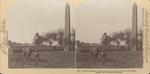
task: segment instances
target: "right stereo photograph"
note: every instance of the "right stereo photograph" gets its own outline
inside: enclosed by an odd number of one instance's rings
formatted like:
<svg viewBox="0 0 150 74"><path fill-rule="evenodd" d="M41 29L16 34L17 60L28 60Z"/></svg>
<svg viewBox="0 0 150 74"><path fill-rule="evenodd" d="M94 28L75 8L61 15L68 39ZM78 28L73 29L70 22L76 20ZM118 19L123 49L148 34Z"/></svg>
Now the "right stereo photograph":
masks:
<svg viewBox="0 0 150 74"><path fill-rule="evenodd" d="M119 68L143 68L143 56L142 41L143 32L142 25L143 25L142 21L143 15L142 8L136 4L133 0L90 0L80 6L77 10L77 15L76 36L76 68L100 68L104 69Z"/></svg>

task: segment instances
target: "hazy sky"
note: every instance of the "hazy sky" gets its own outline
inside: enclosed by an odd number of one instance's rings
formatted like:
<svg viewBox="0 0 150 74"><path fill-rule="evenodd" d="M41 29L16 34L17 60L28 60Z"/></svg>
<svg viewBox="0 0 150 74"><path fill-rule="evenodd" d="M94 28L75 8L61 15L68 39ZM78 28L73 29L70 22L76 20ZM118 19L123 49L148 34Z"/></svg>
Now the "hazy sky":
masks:
<svg viewBox="0 0 150 74"><path fill-rule="evenodd" d="M132 19L132 7L133 1L129 0L88 0L86 1L76 8L71 7L71 25L74 27L76 27L76 39L88 42L99 42L100 36L101 38L102 33L106 32L111 33L111 32L120 30L131 27ZM63 28L64 27L65 15L65 0L17 0L15 4L12 7L9 12L8 26L9 34L9 40L12 40L18 42L27 42L31 43L34 35L37 32L41 33L43 32L55 30L59 28Z"/></svg>
<svg viewBox="0 0 150 74"><path fill-rule="evenodd" d="M64 20L65 12L65 0L17 0L15 4L14 4L9 12L9 17L8 21L9 29L8 27L9 33L9 39L18 42L31 42L36 32L40 32L38 33L45 32L55 30L59 28L64 28L65 18Z"/></svg>

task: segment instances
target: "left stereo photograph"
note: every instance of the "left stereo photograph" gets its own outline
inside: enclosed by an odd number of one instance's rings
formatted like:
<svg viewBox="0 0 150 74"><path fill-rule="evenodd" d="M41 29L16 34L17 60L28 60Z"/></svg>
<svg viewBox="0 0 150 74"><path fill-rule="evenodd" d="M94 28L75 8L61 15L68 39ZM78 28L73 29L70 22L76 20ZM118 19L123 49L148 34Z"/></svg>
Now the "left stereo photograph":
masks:
<svg viewBox="0 0 150 74"><path fill-rule="evenodd" d="M71 25L70 21L71 15L70 6L69 2L68 2L64 0L43 0L45 1L37 0L19 0L14 3L9 11L8 15L8 19L6 20L8 25L8 30L9 34L8 39L9 52L8 61L8 67L11 68L75 68L75 30L74 25Z"/></svg>

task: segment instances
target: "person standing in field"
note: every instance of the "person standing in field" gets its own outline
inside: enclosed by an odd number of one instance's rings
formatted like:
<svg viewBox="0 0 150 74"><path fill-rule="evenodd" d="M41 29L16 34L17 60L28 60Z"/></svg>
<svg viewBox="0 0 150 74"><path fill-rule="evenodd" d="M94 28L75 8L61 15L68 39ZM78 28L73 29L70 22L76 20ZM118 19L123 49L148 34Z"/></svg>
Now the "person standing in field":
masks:
<svg viewBox="0 0 150 74"><path fill-rule="evenodd" d="M31 53L31 49L28 45L27 47L24 47L22 51L24 56L26 60L30 60Z"/></svg>
<svg viewBox="0 0 150 74"><path fill-rule="evenodd" d="M33 54L35 64L36 62L37 64L37 62L39 59L39 50L35 48Z"/></svg>
<svg viewBox="0 0 150 74"><path fill-rule="evenodd" d="M107 35L106 31L102 36L100 43L101 44L102 44L101 48L101 52L100 53L101 57L100 58L102 62L104 62L106 58L106 52L105 54L106 48L106 47L110 42L108 41L112 41L108 39L112 39Z"/></svg>

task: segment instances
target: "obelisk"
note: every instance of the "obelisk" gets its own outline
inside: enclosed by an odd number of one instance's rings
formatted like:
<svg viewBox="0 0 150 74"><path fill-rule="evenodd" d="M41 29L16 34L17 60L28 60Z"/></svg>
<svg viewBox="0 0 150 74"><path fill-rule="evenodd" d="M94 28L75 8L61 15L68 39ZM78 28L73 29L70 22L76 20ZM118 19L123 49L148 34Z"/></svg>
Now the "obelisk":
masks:
<svg viewBox="0 0 150 74"><path fill-rule="evenodd" d="M132 20L132 29L131 33L132 31L131 36L131 50L135 51L136 49L137 51L137 34L138 30L137 32L137 27L138 21L137 23L138 18L137 9L137 4L135 3L134 2L133 7Z"/></svg>
<svg viewBox="0 0 150 74"><path fill-rule="evenodd" d="M64 39L64 51L69 51L70 49L70 6L68 1L66 2L65 11L65 32L64 36L65 34Z"/></svg>

